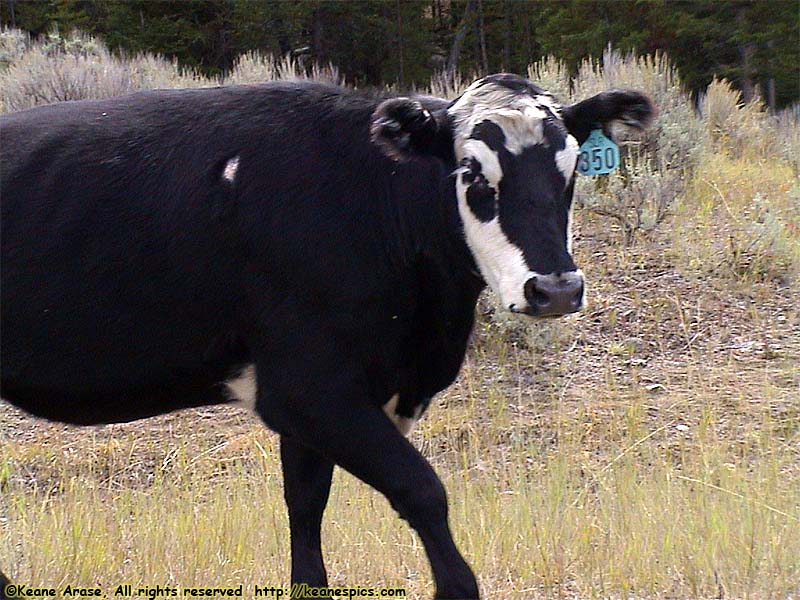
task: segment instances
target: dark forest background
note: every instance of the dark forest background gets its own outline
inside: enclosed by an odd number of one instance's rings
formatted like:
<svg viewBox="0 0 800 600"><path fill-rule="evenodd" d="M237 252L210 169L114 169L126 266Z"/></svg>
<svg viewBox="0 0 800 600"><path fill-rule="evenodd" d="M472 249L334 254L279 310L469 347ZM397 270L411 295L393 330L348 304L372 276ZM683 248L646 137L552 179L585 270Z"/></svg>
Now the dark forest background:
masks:
<svg viewBox="0 0 800 600"><path fill-rule="evenodd" d="M395 83L404 86L427 83L434 72L477 74L501 71L525 73L528 64L548 54L564 59L573 70L586 56L599 56L607 45L640 54L666 51L686 84L693 92L703 89L715 75L729 79L742 91L745 101L759 93L771 108L782 107L800 98L800 2L796 0L671 0L376 0L271 2L251 0L0 0L0 24L24 29L36 37L57 28L63 33L76 28L101 37L114 50L132 53L147 51L177 58L181 64L211 75L225 73L239 54L254 49L278 55L290 55L304 62L333 63L351 84Z"/></svg>

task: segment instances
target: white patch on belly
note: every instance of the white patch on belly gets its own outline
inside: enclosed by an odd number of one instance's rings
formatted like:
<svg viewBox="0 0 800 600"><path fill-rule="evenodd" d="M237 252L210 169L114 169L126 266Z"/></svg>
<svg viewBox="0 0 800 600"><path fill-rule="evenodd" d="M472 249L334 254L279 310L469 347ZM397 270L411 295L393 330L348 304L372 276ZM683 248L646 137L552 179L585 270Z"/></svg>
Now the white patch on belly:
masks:
<svg viewBox="0 0 800 600"><path fill-rule="evenodd" d="M233 183L238 169L239 163L239 157L238 155L228 160L224 168L222 175L223 179L224 179L230 183Z"/></svg>
<svg viewBox="0 0 800 600"><path fill-rule="evenodd" d="M257 393L256 372L254 364L250 364L243 368L238 376L225 382L227 388L228 396L231 400L235 400L237 405L255 412L256 397Z"/></svg>
<svg viewBox="0 0 800 600"><path fill-rule="evenodd" d="M399 399L399 394L395 394L383 407L385 413L401 433L402 435L407 436L420 418L423 408L422 404L418 405L415 409L413 417L405 417L397 414L396 410Z"/></svg>

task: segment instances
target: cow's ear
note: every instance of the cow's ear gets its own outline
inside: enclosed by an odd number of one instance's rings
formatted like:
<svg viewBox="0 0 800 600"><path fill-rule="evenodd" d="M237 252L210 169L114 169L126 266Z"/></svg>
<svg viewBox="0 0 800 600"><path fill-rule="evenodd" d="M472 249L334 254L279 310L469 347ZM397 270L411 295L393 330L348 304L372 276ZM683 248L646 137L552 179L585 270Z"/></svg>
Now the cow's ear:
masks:
<svg viewBox="0 0 800 600"><path fill-rule="evenodd" d="M448 155L452 155L452 133L446 111L444 110L433 112L423 107L419 101L409 98L402 97L384 101L373 112L371 120L371 139L386 155L395 160L406 160L415 155L432 155L444 158Z"/></svg>
<svg viewBox="0 0 800 600"><path fill-rule="evenodd" d="M580 145L587 139L591 131L599 126L605 129L613 122L619 122L625 125L639 129L643 129L650 125L655 114L655 110L649 98L640 92L629 90L612 90L603 92L575 104L565 107L562 112L563 119L568 130L577 140Z"/></svg>

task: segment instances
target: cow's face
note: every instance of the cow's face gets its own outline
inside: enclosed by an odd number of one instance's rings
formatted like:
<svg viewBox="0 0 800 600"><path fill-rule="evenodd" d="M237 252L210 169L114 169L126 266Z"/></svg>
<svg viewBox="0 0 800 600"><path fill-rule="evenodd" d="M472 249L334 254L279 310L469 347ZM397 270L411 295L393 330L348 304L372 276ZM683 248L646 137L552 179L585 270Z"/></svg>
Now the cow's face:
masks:
<svg viewBox="0 0 800 600"><path fill-rule="evenodd" d="M563 314L579 310L583 306L584 281L570 254L570 218L573 179L578 153L578 142L567 130L559 114L561 109L550 96L521 78L513 76L493 76L475 82L448 110L453 124L455 158L461 164L455 175L456 196L467 243L485 280L499 296L501 303L511 311L539 315Z"/></svg>
<svg viewBox="0 0 800 600"><path fill-rule="evenodd" d="M606 125L614 119L642 128L653 115L649 100L635 92L607 92L563 109L551 95L518 76L502 74L487 77L474 83L441 114L431 114L413 101L401 98L385 102L377 111L373 123L373 139L398 158L427 150L441 155L442 137L447 137L449 156L458 165L454 172L456 196L466 242L484 279L498 295L502 304L510 310L537 316L561 315L582 309L585 292L583 275L571 257L570 218L575 170L579 147L593 127Z"/></svg>

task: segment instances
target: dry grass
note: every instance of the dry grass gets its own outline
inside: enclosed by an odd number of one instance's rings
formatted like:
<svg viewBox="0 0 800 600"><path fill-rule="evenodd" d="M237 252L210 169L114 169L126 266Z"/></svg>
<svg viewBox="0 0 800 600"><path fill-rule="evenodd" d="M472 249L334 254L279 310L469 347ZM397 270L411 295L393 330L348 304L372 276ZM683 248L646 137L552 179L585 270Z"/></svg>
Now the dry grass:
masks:
<svg viewBox="0 0 800 600"><path fill-rule="evenodd" d="M484 318L459 380L441 396L412 438L444 478L451 501L451 519L459 544L479 574L484 597L497 599L623 597L684 598L783 598L797 593L800 579L800 395L800 315L789 291L774 293L758 282L741 291L704 286L675 268L655 240L626 247L604 224L580 219L578 253L593 289L590 311L570 320L513 328ZM175 584L260 585L288 580L288 535L275 438L252 418L230 407L192 411L125 425L83 429L45 423L21 416L4 404L0 418L2 518L0 562L17 580L32 584ZM335 584L406 586L412 597L428 597L433 593L422 545L382 498L344 473L338 472L324 530L326 557Z"/></svg>
<svg viewBox="0 0 800 600"><path fill-rule="evenodd" d="M642 376L630 385L623 383L628 357L610 348L611 359L596 380L573 368L564 373L573 385L527 384L542 368L526 364L519 350L501 366L473 356L459 382L443 398L414 438L444 476L452 504L451 519L461 546L478 571L486 598L603 597L629 594L651 597L715 597L721 588L731 597L782 597L794 590L800 574L798 536L797 407L790 402L799 382L787 367L751 364L744 371L725 365L687 369L677 366L657 385ZM246 585L286 582L288 575L288 539L274 436L229 408L167 417L140 424L86 430L26 422L4 414L5 431L37 431L25 441L9 435L2 441L5 519L0 547L3 564L17 579L34 585L95 584L108 588L126 580L135 584ZM340 472L325 522L326 558L336 584L405 585L414 598L432 593L423 551L411 531L393 515L383 498ZM513 382L505 390L497 382Z"/></svg>
<svg viewBox="0 0 800 600"><path fill-rule="evenodd" d="M800 184L794 176L790 165L756 155L743 158L734 158L722 152L707 155L698 167L693 183L679 209L680 218L675 229L675 247L696 270L714 278L728 278L770 281L782 286L790 285L800 273ZM680 240L693 239L688 245Z"/></svg>
<svg viewBox="0 0 800 600"><path fill-rule="evenodd" d="M439 396L412 439L440 473L449 491L452 523L457 541L479 576L484 597L496 600L546 598L788 598L800 595L800 311L797 279L799 228L795 163L785 147L760 157L764 142L741 134L764 116L714 88L715 116L694 117L663 59L638 62L610 54L608 75L588 63L570 90L588 94L599 85L641 85L665 97L656 145L647 150L646 168L661 178L679 173L683 193L658 220L629 236L620 222L586 209L576 212L575 251L590 286L588 311L561 321L531 322L496 313L491 298L483 299L475 338L458 382ZM262 585L288 582L288 535L275 438L250 416L228 407L189 411L125 425L79 428L41 422L0 403L0 566L17 581L31 585L166 585ZM382 497L338 470L322 533L332 584L405 586L412 597L430 597L433 591L422 544ZM279 76L279 64L251 56L240 63L242 81L270 68ZM787 118L762 130L769 137L779 128L781 145L797 140L797 119ZM557 63L544 61L533 71L567 85ZM8 56L25 55L24 40L10 38ZM736 149L720 151L735 136Z"/></svg>

